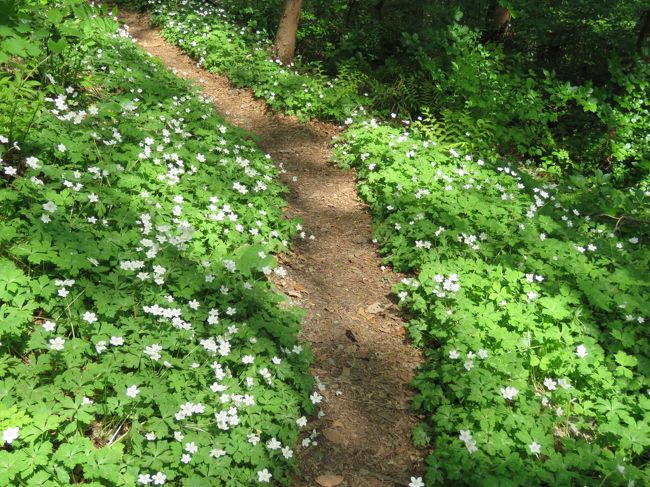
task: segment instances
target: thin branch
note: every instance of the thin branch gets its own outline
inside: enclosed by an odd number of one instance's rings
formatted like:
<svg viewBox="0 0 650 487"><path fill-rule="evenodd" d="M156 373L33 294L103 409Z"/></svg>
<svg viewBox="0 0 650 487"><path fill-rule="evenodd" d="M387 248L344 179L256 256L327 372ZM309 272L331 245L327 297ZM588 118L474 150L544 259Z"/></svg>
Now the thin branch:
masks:
<svg viewBox="0 0 650 487"><path fill-rule="evenodd" d="M627 215L618 216L606 214L599 214L598 217L604 217L612 219L617 221L615 227L616 231L625 220L635 223L644 224L650 224L650 221L642 219L635 218Z"/></svg>

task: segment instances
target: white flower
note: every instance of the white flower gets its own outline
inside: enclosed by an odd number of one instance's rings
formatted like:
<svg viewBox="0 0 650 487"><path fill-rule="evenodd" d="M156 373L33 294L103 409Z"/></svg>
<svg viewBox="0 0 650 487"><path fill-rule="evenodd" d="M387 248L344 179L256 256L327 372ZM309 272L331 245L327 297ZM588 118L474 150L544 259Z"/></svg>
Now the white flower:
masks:
<svg viewBox="0 0 650 487"><path fill-rule="evenodd" d="M488 351L485 349L480 349L477 354L478 354L479 358L484 359L486 359L488 356Z"/></svg>
<svg viewBox="0 0 650 487"><path fill-rule="evenodd" d="M34 169L38 169L40 168L40 164L38 159L37 158L32 156L33 157L30 157L26 158L25 162L30 168Z"/></svg>
<svg viewBox="0 0 650 487"><path fill-rule="evenodd" d="M581 344L576 347L576 355L580 358L584 358L588 355L587 350L584 344Z"/></svg>
<svg viewBox="0 0 650 487"><path fill-rule="evenodd" d="M95 313L87 311L83 315L82 319L90 324L91 324L97 321L97 317Z"/></svg>
<svg viewBox="0 0 650 487"><path fill-rule="evenodd" d="M222 449L215 448L210 451L210 456L214 458L218 458L226 455L226 452Z"/></svg>
<svg viewBox="0 0 650 487"><path fill-rule="evenodd" d="M45 330L49 332L53 332L55 329L56 328L56 324L54 322L47 320L42 325Z"/></svg>
<svg viewBox="0 0 650 487"><path fill-rule="evenodd" d="M149 441L155 441L157 438L154 432L149 432L145 434L145 438Z"/></svg>
<svg viewBox="0 0 650 487"><path fill-rule="evenodd" d="M53 201L49 201L41 206L43 207L43 208L46 212L53 213L57 210L58 207L57 206Z"/></svg>
<svg viewBox="0 0 650 487"><path fill-rule="evenodd" d="M410 479L410 484L409 482L408 487L425 487L425 483L423 482L422 477L416 477L412 476Z"/></svg>
<svg viewBox="0 0 650 487"><path fill-rule="evenodd" d="M275 438L272 438L272 439L268 441L266 445L269 450L277 450L282 448L282 444Z"/></svg>
<svg viewBox="0 0 650 487"><path fill-rule="evenodd" d="M317 392L313 392L313 393L310 397L311 402L315 405L315 404L319 404L322 401L323 397Z"/></svg>
<svg viewBox="0 0 650 487"><path fill-rule="evenodd" d="M508 400L512 400L517 396L519 392L518 389L517 389L513 387L509 386L505 388L501 388L500 391L503 397Z"/></svg>
<svg viewBox="0 0 650 487"><path fill-rule="evenodd" d="M557 388L557 382L554 380L550 378L545 378L544 383L544 385L547 389L552 390L556 390Z"/></svg>
<svg viewBox="0 0 650 487"><path fill-rule="evenodd" d="M272 474L266 468L261 471L257 472L258 477L258 481L261 483L267 483L271 480L272 476Z"/></svg>
<svg viewBox="0 0 650 487"><path fill-rule="evenodd" d="M192 457L190 454L183 454L181 457L181 462L185 464L187 464L191 461Z"/></svg>
<svg viewBox="0 0 650 487"><path fill-rule="evenodd" d="M184 436L181 431L175 431L174 433L174 437L176 441L180 441L179 442L183 440Z"/></svg>
<svg viewBox="0 0 650 487"><path fill-rule="evenodd" d="M529 444L528 447L532 453L537 455L541 453L541 445L539 444L535 441L532 442L534 443Z"/></svg>
<svg viewBox="0 0 650 487"><path fill-rule="evenodd" d="M466 442L465 445L467 449L470 454L474 453L479 450L478 449L475 439L474 441L473 439Z"/></svg>
<svg viewBox="0 0 650 487"><path fill-rule="evenodd" d="M55 337L57 338L51 339L49 340L50 348L51 349L57 351L63 350L65 341L64 339L60 337Z"/></svg>
<svg viewBox="0 0 650 487"><path fill-rule="evenodd" d="M156 344L152 344L152 345L145 347L144 352L145 355L149 356L152 360L157 361L161 358L161 354L160 353L163 349L162 345Z"/></svg>
<svg viewBox="0 0 650 487"><path fill-rule="evenodd" d="M87 397L85 395L82 399L81 406L90 405L94 404L94 401Z"/></svg>
<svg viewBox="0 0 650 487"><path fill-rule="evenodd" d="M245 364L252 364L254 361L254 357L250 355L246 355L242 357L242 363Z"/></svg>
<svg viewBox="0 0 650 487"><path fill-rule="evenodd" d="M473 439L472 436L472 434L470 430L460 430L460 432L459 437L461 441L466 442Z"/></svg>
<svg viewBox="0 0 650 487"><path fill-rule="evenodd" d="M307 418L303 416L296 420L296 424L300 427L305 427L307 424Z"/></svg>
<svg viewBox="0 0 650 487"><path fill-rule="evenodd" d="M165 484L166 480L166 475L160 471L153 475L152 478L154 485L161 485Z"/></svg>
<svg viewBox="0 0 650 487"><path fill-rule="evenodd" d="M294 454L292 449L288 447L284 447L281 451L285 459L290 459L293 457L293 453Z"/></svg>
<svg viewBox="0 0 650 487"><path fill-rule="evenodd" d="M111 336L109 342L112 346L120 346L124 345L124 338L120 336Z"/></svg>
<svg viewBox="0 0 650 487"><path fill-rule="evenodd" d="M63 153L64 152L67 150L66 146L63 144L58 144L57 147L58 151Z"/></svg>
<svg viewBox="0 0 650 487"><path fill-rule="evenodd" d="M3 443L11 444L11 443L19 437L19 428L17 427L11 427L6 429L4 429L2 435Z"/></svg>
<svg viewBox="0 0 650 487"><path fill-rule="evenodd" d="M198 447L195 442L191 442L185 444L184 448L188 453L193 454L197 452L198 451Z"/></svg>
<svg viewBox="0 0 650 487"><path fill-rule="evenodd" d="M140 474L138 477L138 481L137 479L138 484L147 485L151 483L152 481L151 475L149 474Z"/></svg>
<svg viewBox="0 0 650 487"><path fill-rule="evenodd" d="M451 350L449 353L449 358L454 360L459 358L460 356L459 352L456 350Z"/></svg>
<svg viewBox="0 0 650 487"><path fill-rule="evenodd" d="M133 385L129 387L128 387L126 391L126 395L129 397L134 398L140 393L140 391L137 387L137 385Z"/></svg>
<svg viewBox="0 0 650 487"><path fill-rule="evenodd" d="M107 348L107 346L106 341L105 341L101 340L103 341L98 341L95 345L96 352L99 354L103 353Z"/></svg>

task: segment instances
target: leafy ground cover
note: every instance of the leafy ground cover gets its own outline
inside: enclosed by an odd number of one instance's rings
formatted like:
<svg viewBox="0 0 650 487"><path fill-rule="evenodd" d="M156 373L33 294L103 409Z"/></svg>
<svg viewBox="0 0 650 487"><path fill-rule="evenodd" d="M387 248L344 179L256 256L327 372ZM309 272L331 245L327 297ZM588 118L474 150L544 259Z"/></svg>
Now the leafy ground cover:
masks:
<svg viewBox="0 0 650 487"><path fill-rule="evenodd" d="M251 88L257 97L264 99L269 107L294 115L304 120L312 117L340 121L364 101L364 97L357 94L358 87L354 80L343 77L332 79L307 66L299 70L294 66L283 66L269 57L270 43L267 33L237 24L224 9L208 1L196 0L175 4L162 0L151 1L153 23L161 27L163 36L198 60L199 65L212 72L226 74L235 86Z"/></svg>
<svg viewBox="0 0 650 487"><path fill-rule="evenodd" d="M427 419L414 433L415 442L434 447L427 461L426 485L636 485L646 485L650 480L647 458L650 445L650 350L647 327L650 318L647 234L648 192L614 189L604 180L590 182L576 177L570 186L539 182L517 165L492 154L473 155L445 137L441 126L435 134L420 127L401 129L373 121L354 123L337 149L340 163L358 168L360 192L376 218L375 234L388 262L400 270L415 273L396 289L402 307L411 317L408 331L429 359L413 383L419 392L414 405ZM613 215L631 215L617 221Z"/></svg>
<svg viewBox="0 0 650 487"><path fill-rule="evenodd" d="M360 103L386 119L392 111L404 117L432 116L463 134L468 131L481 139L490 150L524 159L528 158L553 175L576 174L592 175L598 168L612 174L618 186L648 183L650 148L647 132L650 94L648 59L647 1L633 0L570 2L559 5L554 1L478 2L470 0L404 2L400 0L371 1L315 0L303 4L298 34L298 57L295 65L282 68L268 58L270 43L282 13L283 1L251 0L188 0L181 2L165 0L121 0L128 5L153 5L156 20L169 38L210 68L229 75L239 86L249 86L272 107L300 115L341 121ZM497 7L510 18L496 37L490 20Z"/></svg>
<svg viewBox="0 0 650 487"><path fill-rule="evenodd" d="M427 485L641 485L650 482L647 464L650 439L648 380L650 349L648 345L648 194L643 174L625 189L612 187L612 176L589 168L594 177L566 177L565 167L552 160L568 156L538 122L556 124L558 114L576 104L586 113L620 111L614 117L629 128L617 132L626 151L620 154L620 182L644 164L644 91L647 87L643 66L633 68L623 82L629 89L615 91L617 97L634 96L638 103L619 102L594 107L598 100L589 86L577 87L549 78L546 95L530 91L530 80L518 75L508 78L501 51L482 46L475 31L453 23L444 49L454 70L438 70L438 83L451 105L444 118L446 126L430 121L405 129L373 121L353 123L339 149L339 162L359 169L361 195L368 201L376 221L376 236L390 264L415 275L396 290L401 304L412 319L409 328L415 343L425 351L428 361L414 383L420 392L414 405L428 419L413 433L416 444L433 447L426 475ZM208 53L219 53L213 68L234 77L237 84L249 86L273 107L300 114L300 102L318 106L318 99L302 99L301 85L276 83L278 74L296 79L290 71L269 62L264 39L232 23L227 13L195 1L191 10L166 7L165 2L155 2L156 20L169 38L209 68ZM517 157L501 158L494 150L501 139L520 144L519 155L532 151L550 164L524 164ZM348 107L335 107L326 116L336 119L348 118ZM588 150L600 151L602 143L585 137ZM536 144L543 139L558 150L552 154ZM260 67L274 74L269 77L250 72ZM324 116L317 109L301 115ZM208 39L221 35L221 46ZM250 61L243 76L236 71ZM619 141L609 141L615 152ZM246 47L252 38L257 48Z"/></svg>
<svg viewBox="0 0 650 487"><path fill-rule="evenodd" d="M282 219L283 191L271 160L219 117L211 103L139 50L106 11L72 0L47 6L29 0L1 3L0 54L0 97L7 102L0 107L0 311L0 485L244 485L287 482L295 461L294 449L304 417L319 399L317 392L309 399L312 382L307 372L311 352L297 341L300 312L281 306L282 297L270 288L266 274L282 274L271 253L285 249L298 224Z"/></svg>

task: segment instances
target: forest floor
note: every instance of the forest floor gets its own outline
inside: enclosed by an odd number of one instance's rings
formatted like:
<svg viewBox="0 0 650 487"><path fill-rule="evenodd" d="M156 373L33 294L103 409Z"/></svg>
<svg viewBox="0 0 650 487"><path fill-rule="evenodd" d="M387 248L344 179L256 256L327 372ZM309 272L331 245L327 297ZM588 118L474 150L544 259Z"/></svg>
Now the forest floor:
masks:
<svg viewBox="0 0 650 487"><path fill-rule="evenodd" d="M335 126L317 122L301 123L294 118L270 112L263 101L256 100L250 91L234 88L225 77L212 74L198 67L192 59L164 40L150 24L148 14L121 11L121 17L140 46L159 59L181 77L193 81L214 103L227 122L251 132L256 142L283 170L282 181L289 187L287 217L301 218L307 238L295 242L290 252L278 257L288 272L286 278L275 282L294 304L306 309L301 338L310 343L315 357L312 372L323 385L322 419L314 418L310 426L318 430L317 444L299 452L299 471L293 483L294 487L311 486L372 487L407 486L410 476L422 471L423 453L412 446L410 432L419 419L409 409L413 393L408 384L421 359L419 352L407 343L402 320L389 295L399 276L384 267L371 240L371 221L365 207L356 196L354 171L342 171L330 162L332 139L340 130Z"/></svg>

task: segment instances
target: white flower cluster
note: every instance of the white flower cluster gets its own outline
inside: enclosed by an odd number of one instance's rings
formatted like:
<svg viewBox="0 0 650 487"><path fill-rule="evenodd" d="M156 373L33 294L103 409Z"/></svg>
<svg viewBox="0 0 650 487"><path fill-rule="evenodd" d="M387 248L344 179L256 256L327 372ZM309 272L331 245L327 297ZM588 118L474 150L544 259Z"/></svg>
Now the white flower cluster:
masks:
<svg viewBox="0 0 650 487"><path fill-rule="evenodd" d="M435 286L434 284L433 294L440 298L444 298L447 297L447 293L457 293L460 289L459 278L457 274L453 273L446 277L440 274L436 274L433 279Z"/></svg>
<svg viewBox="0 0 650 487"><path fill-rule="evenodd" d="M181 421L195 414L203 414L205 411L205 407L203 404L199 403L186 402L180 406L178 411L175 415L175 419L178 421Z"/></svg>
<svg viewBox="0 0 650 487"><path fill-rule="evenodd" d="M460 434L459 436L460 440L464 443L467 449L470 454L475 453L478 449L476 442L473 438L472 432L469 430L460 430Z"/></svg>

